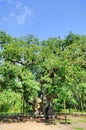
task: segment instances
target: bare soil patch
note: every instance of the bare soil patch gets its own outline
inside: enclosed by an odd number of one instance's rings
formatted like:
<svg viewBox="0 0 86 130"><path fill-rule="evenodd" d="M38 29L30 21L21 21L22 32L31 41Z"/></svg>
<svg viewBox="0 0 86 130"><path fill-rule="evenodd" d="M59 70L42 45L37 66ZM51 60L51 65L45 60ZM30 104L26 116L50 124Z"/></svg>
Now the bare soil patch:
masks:
<svg viewBox="0 0 86 130"><path fill-rule="evenodd" d="M76 130L77 127L77 130L80 130L79 128L83 128L81 130L86 130L86 117L80 117L68 116L68 123L66 124L65 125L64 116L61 116L59 117L58 118L54 120L54 119L45 120L44 118L37 118L33 119L35 118L30 118L26 120L18 122L11 122L13 123L7 122L1 122L0 125L0 130Z"/></svg>

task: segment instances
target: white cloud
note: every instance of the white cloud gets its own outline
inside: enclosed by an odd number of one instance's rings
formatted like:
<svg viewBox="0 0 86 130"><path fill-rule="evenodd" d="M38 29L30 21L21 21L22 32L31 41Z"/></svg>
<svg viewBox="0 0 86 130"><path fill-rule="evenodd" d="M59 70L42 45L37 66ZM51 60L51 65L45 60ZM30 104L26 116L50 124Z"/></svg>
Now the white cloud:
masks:
<svg viewBox="0 0 86 130"><path fill-rule="evenodd" d="M18 15L16 15L16 20L18 24L24 24L25 21L27 17L32 17L32 12L28 7L24 6L24 8L22 9L24 9L23 13L22 13Z"/></svg>
<svg viewBox="0 0 86 130"><path fill-rule="evenodd" d="M16 22L19 24L24 24L25 21L27 17L30 18L33 16L32 10L26 6L20 3L19 2L16 6L16 10L21 12L18 14L16 13L15 19L16 17Z"/></svg>
<svg viewBox="0 0 86 130"><path fill-rule="evenodd" d="M9 12L7 17L6 15L3 19L3 21L9 24L14 23L18 23L16 24L22 25L27 21L25 20L30 20L32 18L33 14L32 8L31 10L28 6L27 6L21 3L16 3L18 4L15 4L14 8L12 8L10 12ZM3 0L6 1L12 1L10 0Z"/></svg>

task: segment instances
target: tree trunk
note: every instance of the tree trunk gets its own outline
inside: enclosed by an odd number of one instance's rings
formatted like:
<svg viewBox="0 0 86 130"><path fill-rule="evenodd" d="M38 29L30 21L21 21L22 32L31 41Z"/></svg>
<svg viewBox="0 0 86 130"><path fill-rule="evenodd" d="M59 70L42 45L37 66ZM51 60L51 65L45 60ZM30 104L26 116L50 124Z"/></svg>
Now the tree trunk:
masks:
<svg viewBox="0 0 86 130"><path fill-rule="evenodd" d="M66 99L64 99L64 106L65 118L65 124L67 124L67 118L66 107Z"/></svg>
<svg viewBox="0 0 86 130"><path fill-rule="evenodd" d="M50 102L45 108L45 118L48 119L49 117L48 113L50 105Z"/></svg>
<svg viewBox="0 0 86 130"><path fill-rule="evenodd" d="M24 117L24 109L25 105L24 98L23 99L22 109L22 113Z"/></svg>
<svg viewBox="0 0 86 130"><path fill-rule="evenodd" d="M82 95L80 100L81 106L81 110L83 115L83 103L82 99L83 101Z"/></svg>

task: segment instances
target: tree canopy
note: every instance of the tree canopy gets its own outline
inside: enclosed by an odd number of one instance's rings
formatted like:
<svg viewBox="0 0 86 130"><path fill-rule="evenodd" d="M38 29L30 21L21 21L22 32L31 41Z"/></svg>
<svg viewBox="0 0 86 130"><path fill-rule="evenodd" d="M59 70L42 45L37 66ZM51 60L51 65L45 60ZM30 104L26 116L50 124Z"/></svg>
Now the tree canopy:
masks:
<svg viewBox="0 0 86 130"><path fill-rule="evenodd" d="M28 111L31 109L29 105L32 101L33 102L36 97L40 98L39 93L44 93L42 94L48 98L54 105L54 109L58 111L59 107L64 108L64 105L66 105L66 108L74 108L82 111L86 109L86 36L74 34L71 32L63 39L59 38L61 37L55 38L50 38L46 40L41 41L37 38L36 38L32 35L28 35L24 37L20 38L14 38L6 33L1 31L0 34L0 111L5 111L10 110L8 106L12 107L16 105L17 103L21 101L22 103L21 107L23 107L23 112L27 110ZM7 109L2 109L3 107Z"/></svg>

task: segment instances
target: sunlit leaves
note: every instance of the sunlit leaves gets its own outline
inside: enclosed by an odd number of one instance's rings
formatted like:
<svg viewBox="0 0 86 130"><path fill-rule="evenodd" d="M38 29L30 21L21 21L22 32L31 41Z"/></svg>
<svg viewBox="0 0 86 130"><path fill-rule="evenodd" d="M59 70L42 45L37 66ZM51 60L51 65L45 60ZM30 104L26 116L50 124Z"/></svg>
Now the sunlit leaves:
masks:
<svg viewBox="0 0 86 130"><path fill-rule="evenodd" d="M28 104L29 99L31 102L38 95L38 91L42 91L44 94L48 96L59 95L60 100L58 99L61 104L65 98L66 100L66 104L70 103L73 107L73 105L80 106L79 101L84 102L86 101L86 95L85 91L86 87L85 82L86 84L86 36L81 36L74 34L70 32L67 37L64 38L66 39L56 38L50 38L47 40L40 41L32 35L28 35L25 37L21 39L13 38L3 32L0 32L1 49L0 56L1 60L0 63L0 91L4 92L4 90L6 90L10 89L11 91L21 93L25 102Z"/></svg>

